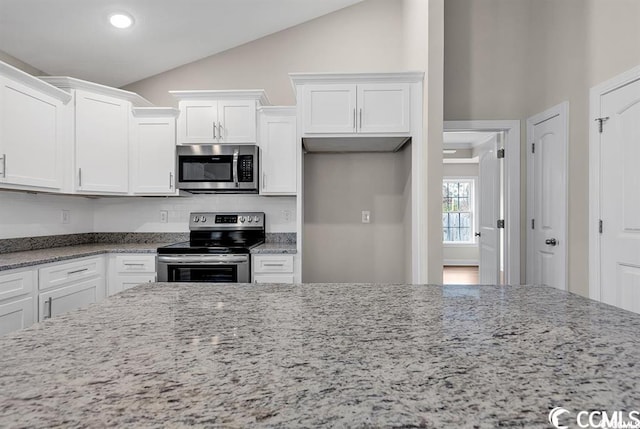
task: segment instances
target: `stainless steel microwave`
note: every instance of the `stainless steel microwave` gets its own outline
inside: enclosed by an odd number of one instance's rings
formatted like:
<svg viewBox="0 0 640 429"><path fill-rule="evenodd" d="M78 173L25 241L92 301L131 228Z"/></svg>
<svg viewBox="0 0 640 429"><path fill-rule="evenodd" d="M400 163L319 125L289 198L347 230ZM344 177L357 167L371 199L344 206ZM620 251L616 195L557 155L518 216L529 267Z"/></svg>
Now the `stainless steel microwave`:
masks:
<svg viewBox="0 0 640 429"><path fill-rule="evenodd" d="M192 145L177 146L177 188L193 193L258 193L258 173L259 163L258 159L259 149L256 145L196 144Z"/></svg>

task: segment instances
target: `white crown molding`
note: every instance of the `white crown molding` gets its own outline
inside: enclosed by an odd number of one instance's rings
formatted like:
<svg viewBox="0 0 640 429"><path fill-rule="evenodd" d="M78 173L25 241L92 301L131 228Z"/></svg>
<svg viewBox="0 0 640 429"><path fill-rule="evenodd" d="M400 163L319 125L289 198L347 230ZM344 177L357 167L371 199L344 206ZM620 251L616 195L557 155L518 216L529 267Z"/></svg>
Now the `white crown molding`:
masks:
<svg viewBox="0 0 640 429"><path fill-rule="evenodd" d="M240 99L256 99L262 106L267 106L271 104L265 91L261 89L255 90L179 90L169 91L169 93L179 100L204 100L231 99L235 100Z"/></svg>
<svg viewBox="0 0 640 429"><path fill-rule="evenodd" d="M270 114L295 115L297 111L297 106L263 106L259 108L258 107L258 111L266 114Z"/></svg>
<svg viewBox="0 0 640 429"><path fill-rule="evenodd" d="M167 107L136 107L132 109L133 116L138 117L177 117L179 114L179 110L175 108Z"/></svg>
<svg viewBox="0 0 640 429"><path fill-rule="evenodd" d="M0 74L19 82L36 90L51 96L62 101L62 102L66 104L72 99L71 95L66 92L27 73L1 61L0 62Z"/></svg>
<svg viewBox="0 0 640 429"><path fill-rule="evenodd" d="M288 73L295 91L296 85L324 83L325 84L350 83L374 83L393 82L414 83L423 81L425 72L420 71L411 71L407 72L377 73Z"/></svg>
<svg viewBox="0 0 640 429"><path fill-rule="evenodd" d="M154 105L144 98L137 94L132 92L111 87L70 77L60 76L42 76L40 79L56 87L69 92L76 89L85 90L130 101L135 107L151 107Z"/></svg>

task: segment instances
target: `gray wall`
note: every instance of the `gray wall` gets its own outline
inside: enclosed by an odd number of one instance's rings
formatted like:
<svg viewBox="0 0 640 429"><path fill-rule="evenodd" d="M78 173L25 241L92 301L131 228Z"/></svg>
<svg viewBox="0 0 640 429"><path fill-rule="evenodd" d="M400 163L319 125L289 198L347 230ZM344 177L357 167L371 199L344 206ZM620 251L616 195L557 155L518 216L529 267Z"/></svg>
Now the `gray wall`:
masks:
<svg viewBox="0 0 640 429"><path fill-rule="evenodd" d="M405 282L406 270L405 219L409 206L411 167L409 146L396 153L306 154L304 161L304 201L303 282ZM361 224L361 210L371 210L371 224Z"/></svg>
<svg viewBox="0 0 640 429"><path fill-rule="evenodd" d="M635 0L447 0L445 7L445 120L518 119L522 120L566 100L570 102L569 185L569 291L588 296L588 274L585 268L588 264L588 169L589 89L599 83L640 64L640 2ZM522 151L523 188L522 196L523 258L526 197L525 149Z"/></svg>
<svg viewBox="0 0 640 429"><path fill-rule="evenodd" d="M129 85L123 88L138 93L157 105L177 106L177 101L166 91L173 90L206 89L265 89L273 105L295 105L295 99L288 73L293 72L351 72L374 71L399 71L403 69L403 56L402 5L401 1L368 0L363 2L229 50L177 68Z"/></svg>

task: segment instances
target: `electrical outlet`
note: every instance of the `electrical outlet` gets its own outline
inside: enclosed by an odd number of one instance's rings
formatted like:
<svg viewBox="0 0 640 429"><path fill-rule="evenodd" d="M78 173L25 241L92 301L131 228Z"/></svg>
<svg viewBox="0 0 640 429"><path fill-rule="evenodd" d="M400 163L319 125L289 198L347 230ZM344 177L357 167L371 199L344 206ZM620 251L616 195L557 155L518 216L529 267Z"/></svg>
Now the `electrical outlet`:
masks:
<svg viewBox="0 0 640 429"><path fill-rule="evenodd" d="M69 224L70 222L70 211L68 210L62 210L61 213L61 222L64 224Z"/></svg>
<svg viewBox="0 0 640 429"><path fill-rule="evenodd" d="M166 210L161 210L160 213L160 222L163 223L167 223L168 221L168 211Z"/></svg>
<svg viewBox="0 0 640 429"><path fill-rule="evenodd" d="M364 210L362 212L362 223L370 223L370 217L371 215L370 211Z"/></svg>
<svg viewBox="0 0 640 429"><path fill-rule="evenodd" d="M292 215L291 210L287 209L283 210L282 211L282 217L285 222L287 222L291 221L291 219Z"/></svg>

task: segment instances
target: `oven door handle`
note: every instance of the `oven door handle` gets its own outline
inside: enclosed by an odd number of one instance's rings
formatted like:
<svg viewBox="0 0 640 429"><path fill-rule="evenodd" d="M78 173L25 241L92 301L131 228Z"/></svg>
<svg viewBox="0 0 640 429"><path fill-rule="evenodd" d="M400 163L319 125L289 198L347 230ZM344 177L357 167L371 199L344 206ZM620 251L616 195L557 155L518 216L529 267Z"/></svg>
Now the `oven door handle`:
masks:
<svg viewBox="0 0 640 429"><path fill-rule="evenodd" d="M239 151L236 147L236 149L234 149L233 158L233 178L235 185L236 188L239 187L238 178L238 165Z"/></svg>
<svg viewBox="0 0 640 429"><path fill-rule="evenodd" d="M182 256L174 256L158 255L158 263L196 263L219 264L240 263L244 263L248 262L248 256L244 255L229 256L213 255Z"/></svg>

